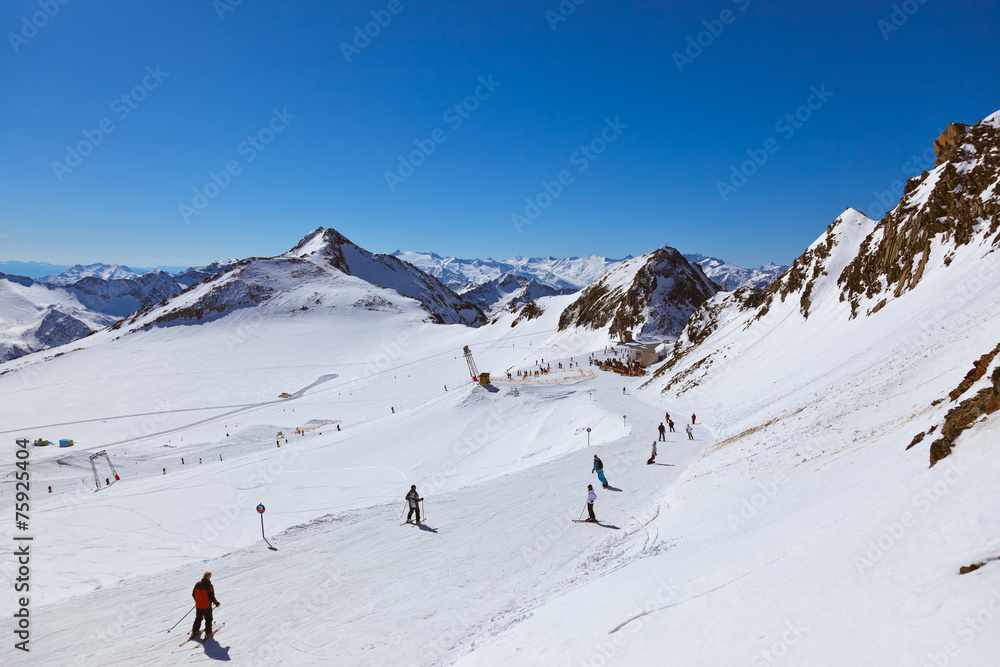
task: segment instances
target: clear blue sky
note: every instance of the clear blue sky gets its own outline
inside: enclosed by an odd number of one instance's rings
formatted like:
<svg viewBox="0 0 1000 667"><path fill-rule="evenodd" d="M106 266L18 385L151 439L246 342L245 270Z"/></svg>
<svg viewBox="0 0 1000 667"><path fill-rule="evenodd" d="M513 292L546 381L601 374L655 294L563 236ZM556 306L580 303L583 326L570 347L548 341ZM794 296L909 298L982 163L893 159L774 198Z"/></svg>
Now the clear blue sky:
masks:
<svg viewBox="0 0 1000 667"><path fill-rule="evenodd" d="M0 74L5 101L0 107L0 260L123 263L138 266L203 264L215 259L280 254L316 226L331 226L373 252L409 249L463 257L637 255L666 244L748 265L791 261L848 205L881 218L877 194L926 166L932 141L950 121L974 122L1000 108L1000 11L993 2L760 2L753 0L686 2L529 1L436 3L402 0L267 2L256 0L177 0L157 4L103 0L6 0L0 10ZM529 225L512 223L543 190L542 180L557 194ZM766 161L744 182L730 178L749 152ZM398 160L418 150L416 139L426 148L411 174ZM367 25L374 37L355 41L375 12L387 25ZM797 111L804 122L778 122ZM740 186L720 194L719 181ZM82 145L79 160L66 151ZM577 151L593 142L591 157Z"/></svg>

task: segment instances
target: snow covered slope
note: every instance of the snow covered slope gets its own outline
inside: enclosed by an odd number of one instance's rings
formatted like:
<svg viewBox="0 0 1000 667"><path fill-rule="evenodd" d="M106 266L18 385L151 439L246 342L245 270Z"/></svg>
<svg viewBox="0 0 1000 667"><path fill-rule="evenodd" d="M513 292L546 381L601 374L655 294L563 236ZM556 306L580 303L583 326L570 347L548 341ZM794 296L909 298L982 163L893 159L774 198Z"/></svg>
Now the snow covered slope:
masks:
<svg viewBox="0 0 1000 667"><path fill-rule="evenodd" d="M391 256L373 254L353 244L335 230L319 228L310 233L288 253L272 258L253 258L240 261L224 273L194 285L176 296L138 311L115 327L129 332L156 326L197 323L217 319L235 310L249 308L256 310L255 317L265 317L282 312L306 311L310 309L334 310L349 316L353 311L364 310L412 313L414 307L422 308L430 321L476 325L486 320L478 308L414 267Z"/></svg>
<svg viewBox="0 0 1000 667"><path fill-rule="evenodd" d="M637 258L626 260L606 273L597 281L581 293L577 300L562 313L559 323L560 329L575 327L624 329L631 332L636 339L647 338L658 339L679 334L690 316L702 303L719 291L718 286L706 277L698 266L688 261L675 248L665 247Z"/></svg>
<svg viewBox="0 0 1000 667"><path fill-rule="evenodd" d="M0 363L38 350L70 343L114 322L115 318L89 310L71 293L63 289L38 283L28 278L0 274Z"/></svg>
<svg viewBox="0 0 1000 667"><path fill-rule="evenodd" d="M590 370L585 359L607 345L608 330L558 324L577 295L541 297L534 316L504 312L484 327L431 324L419 302L392 296L394 308L354 307L349 290L371 297L393 293L325 267L336 255L249 261L242 267L258 276L242 285L283 286L297 268L295 290L277 290L257 305L206 314L200 326L150 326L130 335L107 329L74 344L75 350L12 360L0 372L5 437L75 437L76 449L31 448L32 583L30 656L8 649L5 665L191 664L292 665L584 665L919 666L978 667L995 664L1000 647L1000 503L997 406L1000 401L1000 285L990 131L979 126L941 143L942 164L912 189L935 178L957 201L950 206L935 184L925 201L941 201L946 212L900 234L906 215L877 222L849 209L764 294L742 289L709 299L682 335L658 377L636 379ZM204 570L212 571L225 630L205 646L185 645L167 631L190 607L190 589ZM595 453L603 459L611 489L597 488L597 525L579 524ZM538 382L506 383L504 374L542 363L582 365ZM104 448L122 479L96 490L87 455ZM404 493L414 483L425 500L425 525L400 527ZM654 464L645 464L665 411L682 427L697 412L692 434L668 433ZM14 447L0 463L0 510L13 517ZM907 274L893 248L932 237L928 258ZM462 356L463 344L496 380L492 389L472 385ZM971 158L986 166L956 186L939 176ZM0 561L4 585L11 589L17 574L11 558ZM205 299L206 282L175 298ZM873 252L885 261L873 276L864 271ZM7 595L2 612L13 615L17 604ZM316 291L323 304L299 308Z"/></svg>

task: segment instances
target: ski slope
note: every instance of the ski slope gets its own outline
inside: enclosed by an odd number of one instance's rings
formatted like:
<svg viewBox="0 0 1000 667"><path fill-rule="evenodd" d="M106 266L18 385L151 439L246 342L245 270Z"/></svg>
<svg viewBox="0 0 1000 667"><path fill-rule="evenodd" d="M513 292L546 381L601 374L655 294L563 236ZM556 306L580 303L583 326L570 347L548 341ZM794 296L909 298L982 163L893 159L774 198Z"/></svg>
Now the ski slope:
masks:
<svg viewBox="0 0 1000 667"><path fill-rule="evenodd" d="M52 350L3 365L5 458L0 464L3 513L10 518L15 437L75 438L75 449L32 448L32 653L4 649L5 665L178 665L227 660L238 665L935 665L992 665L1000 645L1000 575L994 563L960 577L958 567L1000 556L995 418L986 418L960 437L951 457L928 469L927 442L906 450L913 436L940 421L951 405L939 402L996 341L1000 278L994 252L967 245L947 270L928 270L919 288L891 302L875 316L852 319L830 284L817 284L808 320L801 317L797 298L777 304L749 329L738 311L675 370L687 379L663 393L669 378L625 379L611 373L551 384L495 384L496 392L472 385L460 349L469 344L481 369L500 379L506 372L604 353L606 333L555 328L572 295L542 299L542 317L512 325L514 313L480 329L428 324L420 306L403 299L393 311L315 309L308 312L237 310L208 323L95 334L58 358ZM205 569L212 572L225 630L204 646L178 646L193 616L166 632L191 607L190 590ZM123 479L96 492L87 454L106 448ZM410 483L425 497L426 525L399 525ZM645 463L665 409L677 424L652 467ZM590 482L597 485L599 525L577 524ZM601 489L590 469L594 453L601 455L613 490ZM865 235L844 233L844 262ZM699 415L692 442L682 431L692 411ZM9 591L16 572L7 558L2 569ZM266 505L263 540L256 504Z"/></svg>

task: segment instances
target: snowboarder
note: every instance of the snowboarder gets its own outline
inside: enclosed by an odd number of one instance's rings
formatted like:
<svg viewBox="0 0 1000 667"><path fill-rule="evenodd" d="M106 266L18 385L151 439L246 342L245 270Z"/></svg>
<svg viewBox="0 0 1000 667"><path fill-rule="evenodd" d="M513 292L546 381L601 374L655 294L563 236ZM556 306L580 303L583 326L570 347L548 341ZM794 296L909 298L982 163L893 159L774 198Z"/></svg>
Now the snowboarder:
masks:
<svg viewBox="0 0 1000 667"><path fill-rule="evenodd" d="M659 437L659 441L665 441L665 427L662 421L659 425L658 429Z"/></svg>
<svg viewBox="0 0 1000 667"><path fill-rule="evenodd" d="M668 419L669 431L671 432L675 432L675 427L674 429L675 424L673 421Z"/></svg>
<svg viewBox="0 0 1000 667"><path fill-rule="evenodd" d="M596 455L594 455L594 462L592 472L592 474L597 473L598 477L602 484L605 489L609 487L603 468L603 463L600 458Z"/></svg>
<svg viewBox="0 0 1000 667"><path fill-rule="evenodd" d="M692 419L692 424L693 426L696 422L696 414L693 413L691 417Z"/></svg>
<svg viewBox="0 0 1000 667"><path fill-rule="evenodd" d="M587 508L590 517L585 521L592 522L597 522L597 520L594 511L594 503L597 497L596 493L591 485L588 485Z"/></svg>
<svg viewBox="0 0 1000 667"><path fill-rule="evenodd" d="M692 430L692 425L687 425L686 427L686 431L689 440L694 440Z"/></svg>
<svg viewBox="0 0 1000 667"><path fill-rule="evenodd" d="M196 615L192 630L191 637L195 638L200 632L200 628L203 618L205 621L206 634L205 641L209 639L213 633L213 604L217 607L221 606L214 594L214 588L211 583L212 572L205 572L202 579L195 584L192 595L195 601Z"/></svg>
<svg viewBox="0 0 1000 667"><path fill-rule="evenodd" d="M647 462L647 465L654 464L657 453L657 441L652 442L652 452L651 456Z"/></svg>
<svg viewBox="0 0 1000 667"><path fill-rule="evenodd" d="M406 522L409 523L415 511L416 514L416 523L421 523L419 502L423 501L423 498L420 498L415 485L411 485L410 491L406 494L405 498L409 504L409 511Z"/></svg>

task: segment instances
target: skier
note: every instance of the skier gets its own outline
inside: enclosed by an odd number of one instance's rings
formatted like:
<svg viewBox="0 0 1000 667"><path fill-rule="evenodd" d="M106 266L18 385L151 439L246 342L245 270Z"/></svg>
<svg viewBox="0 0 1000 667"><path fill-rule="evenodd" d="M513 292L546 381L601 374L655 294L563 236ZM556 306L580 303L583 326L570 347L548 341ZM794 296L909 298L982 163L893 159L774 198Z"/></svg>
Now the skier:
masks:
<svg viewBox="0 0 1000 667"><path fill-rule="evenodd" d="M687 424L686 428L686 432L689 440L694 440L692 430L692 426Z"/></svg>
<svg viewBox="0 0 1000 667"><path fill-rule="evenodd" d="M659 441L665 441L665 427L662 421L659 425L658 429L659 437Z"/></svg>
<svg viewBox="0 0 1000 667"><path fill-rule="evenodd" d="M692 419L692 425L694 425L696 421L696 414L693 413L691 417Z"/></svg>
<svg viewBox="0 0 1000 667"><path fill-rule="evenodd" d="M657 453L657 441L652 442L652 452L651 456L647 462L647 465L654 464Z"/></svg>
<svg viewBox="0 0 1000 667"><path fill-rule="evenodd" d="M673 421L668 419L668 423L670 432L675 432L675 427L674 429L675 424Z"/></svg>
<svg viewBox="0 0 1000 667"><path fill-rule="evenodd" d="M419 503L424 498L420 498L415 485L411 485L410 491L406 494L405 498L409 504L409 511L406 522L410 524L414 511L416 514L416 522L418 525L421 521Z"/></svg>
<svg viewBox="0 0 1000 667"><path fill-rule="evenodd" d="M665 412L665 420L663 421L668 421L668 423L670 419L669 415L669 412Z"/></svg>
<svg viewBox="0 0 1000 667"><path fill-rule="evenodd" d="M205 572L202 579L194 585L192 595L196 604L196 617L192 629L191 637L195 638L200 632L200 627L203 619L205 620L206 636L206 641L213 635L213 612L212 603L217 607L221 606L214 595L214 588L211 583L212 572Z"/></svg>
<svg viewBox="0 0 1000 667"><path fill-rule="evenodd" d="M594 503L597 497L596 493L591 485L588 485L587 508L589 515L587 522L597 522L597 520L594 511Z"/></svg>
<svg viewBox="0 0 1000 667"><path fill-rule="evenodd" d="M603 468L603 463L595 453L594 458L594 462L593 466L592 473L596 472L600 481L605 489L609 487Z"/></svg>

